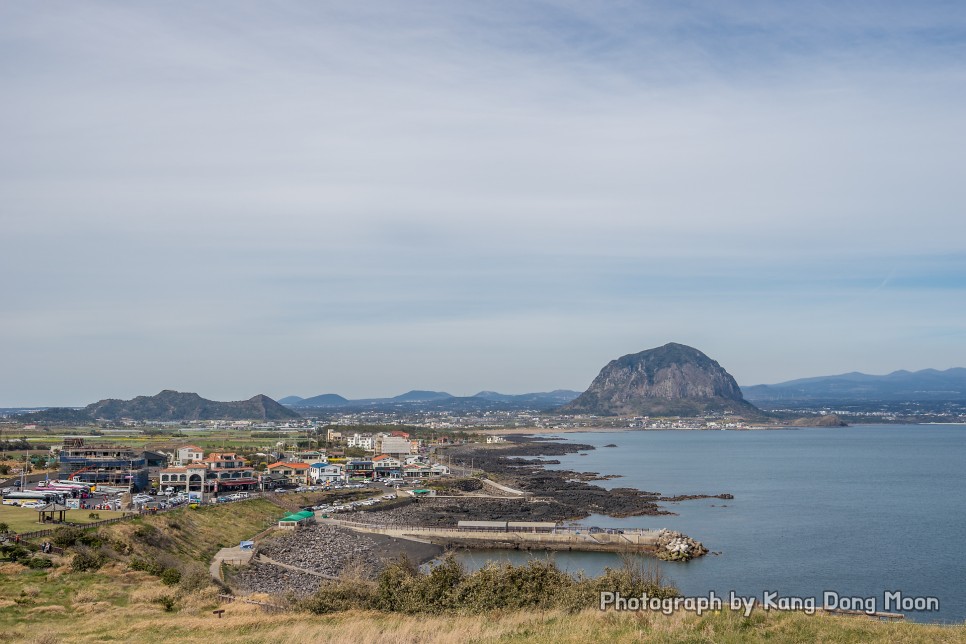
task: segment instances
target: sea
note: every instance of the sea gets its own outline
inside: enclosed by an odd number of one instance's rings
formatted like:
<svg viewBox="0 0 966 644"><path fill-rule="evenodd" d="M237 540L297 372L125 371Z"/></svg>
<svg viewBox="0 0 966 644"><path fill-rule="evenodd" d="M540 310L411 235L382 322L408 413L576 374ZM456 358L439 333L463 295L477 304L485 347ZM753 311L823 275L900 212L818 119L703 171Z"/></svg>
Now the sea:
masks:
<svg viewBox="0 0 966 644"><path fill-rule="evenodd" d="M860 425L842 428L805 428L792 430L712 431L681 430L567 433L552 437L597 448L556 458L562 462L547 468L615 475L621 477L593 483L606 488L629 487L670 495L731 493L735 499L704 499L661 504L675 515L617 518L595 515L576 523L605 528L670 528L699 540L713 553L686 563L654 562L663 576L687 596L755 598L759 601L800 598L834 606L904 613L909 620L937 623L966 622L966 451L966 425ZM493 560L520 563L531 557L552 557L562 569L594 575L621 564L618 554L582 552L530 553L514 551L462 551L457 556L469 570Z"/></svg>

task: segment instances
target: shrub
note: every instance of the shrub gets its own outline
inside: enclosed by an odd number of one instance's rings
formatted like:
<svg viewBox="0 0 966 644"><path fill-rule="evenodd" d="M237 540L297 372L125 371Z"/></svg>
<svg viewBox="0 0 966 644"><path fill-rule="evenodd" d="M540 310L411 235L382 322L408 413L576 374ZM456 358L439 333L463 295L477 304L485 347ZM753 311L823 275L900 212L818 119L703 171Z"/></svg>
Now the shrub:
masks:
<svg viewBox="0 0 966 644"><path fill-rule="evenodd" d="M172 586L178 584L181 579L181 574L179 570L175 568L165 568L160 576L161 581L166 585Z"/></svg>
<svg viewBox="0 0 966 644"><path fill-rule="evenodd" d="M74 557L71 563L72 570L76 572L93 571L97 570L106 562L102 554L96 553L78 552Z"/></svg>
<svg viewBox="0 0 966 644"><path fill-rule="evenodd" d="M13 562L22 561L30 557L31 555L30 551L22 546L15 544L8 544L10 543L0 546L0 554L4 555L6 558Z"/></svg>
<svg viewBox="0 0 966 644"><path fill-rule="evenodd" d="M77 537L76 542L93 548L99 548L103 543L100 535L96 532L84 532L79 536Z"/></svg>
<svg viewBox="0 0 966 644"><path fill-rule="evenodd" d="M51 542L62 548L66 548L74 545L83 534L83 530L77 528L64 526L55 530L51 536Z"/></svg>
<svg viewBox="0 0 966 644"><path fill-rule="evenodd" d="M161 604L165 612L173 612L175 609L176 600L174 596L168 595L163 595L154 600L158 603Z"/></svg>
<svg viewBox="0 0 966 644"><path fill-rule="evenodd" d="M469 575L454 558L448 557L427 573L421 573L406 560L389 563L373 583L357 578L344 578L323 585L315 595L301 602L302 609L321 614L353 609L376 609L391 612L476 614L496 610L512 610L562 608L573 612L596 606L602 591L620 592L625 596L639 596L643 593L653 597L672 597L677 595L677 589L665 584L658 571L638 559L626 559L623 568L607 570L598 578L574 577L560 570L552 561L533 560L522 566L490 564Z"/></svg>
<svg viewBox="0 0 966 644"><path fill-rule="evenodd" d="M142 524L136 528L133 534L133 538L146 544L157 547L162 546L163 537L162 533L154 526Z"/></svg>
<svg viewBox="0 0 966 644"><path fill-rule="evenodd" d="M150 560L134 557L129 562L128 567L133 570L143 571L156 576L161 576L166 569L156 560Z"/></svg>
<svg viewBox="0 0 966 644"><path fill-rule="evenodd" d="M41 557L37 557L35 558L31 558L27 563L28 567L32 569L47 569L53 567L53 563L48 559Z"/></svg>
<svg viewBox="0 0 966 644"><path fill-rule="evenodd" d="M8 532L10 532L8 524L4 522L0 522L0 534L4 534Z"/></svg>
<svg viewBox="0 0 966 644"><path fill-rule="evenodd" d="M202 566L190 565L182 570L179 587L186 592L193 592L208 587L211 583L211 578L207 569Z"/></svg>

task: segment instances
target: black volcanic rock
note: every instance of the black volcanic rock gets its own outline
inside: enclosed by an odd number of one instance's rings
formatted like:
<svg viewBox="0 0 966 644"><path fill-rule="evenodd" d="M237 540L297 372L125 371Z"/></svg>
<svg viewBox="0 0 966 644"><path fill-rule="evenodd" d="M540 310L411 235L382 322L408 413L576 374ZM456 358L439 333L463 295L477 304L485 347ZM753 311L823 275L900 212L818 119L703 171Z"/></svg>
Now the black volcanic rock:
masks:
<svg viewBox="0 0 966 644"><path fill-rule="evenodd" d="M300 418L298 414L264 395L257 395L247 401L223 402L207 400L194 393L185 393L169 390L165 390L154 396L139 396L131 400L104 399L79 410L52 409L29 415L30 420L42 422L75 422L129 418L134 420L157 421L205 420L282 420Z"/></svg>
<svg viewBox="0 0 966 644"><path fill-rule="evenodd" d="M746 401L733 377L716 362L697 349L676 343L669 343L664 346L625 356L612 361L604 367L587 390L571 403L561 408L563 413L587 413L603 415L696 416L710 413L730 412L746 416L762 417L763 413Z"/></svg>

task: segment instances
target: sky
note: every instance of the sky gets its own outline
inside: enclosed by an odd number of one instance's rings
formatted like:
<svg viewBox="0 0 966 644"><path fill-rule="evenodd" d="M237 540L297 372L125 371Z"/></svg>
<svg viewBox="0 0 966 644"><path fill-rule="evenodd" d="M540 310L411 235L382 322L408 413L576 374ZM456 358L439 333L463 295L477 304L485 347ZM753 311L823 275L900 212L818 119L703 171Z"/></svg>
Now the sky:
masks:
<svg viewBox="0 0 966 644"><path fill-rule="evenodd" d="M674 341L700 348L746 385L837 373L966 366L966 10L961 2L361 2L23 2L0 0L0 406L73 405L175 389L222 400L335 392L348 397L389 396L416 388L470 395L484 389L516 393L564 388L583 390L608 360Z"/></svg>

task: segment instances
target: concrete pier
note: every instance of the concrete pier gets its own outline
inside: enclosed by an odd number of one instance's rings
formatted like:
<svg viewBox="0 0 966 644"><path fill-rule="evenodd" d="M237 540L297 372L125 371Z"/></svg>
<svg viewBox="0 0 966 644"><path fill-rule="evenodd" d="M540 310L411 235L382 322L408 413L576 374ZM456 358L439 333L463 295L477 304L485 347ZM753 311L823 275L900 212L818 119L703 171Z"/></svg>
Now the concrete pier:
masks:
<svg viewBox="0 0 966 644"><path fill-rule="evenodd" d="M380 534L441 545L459 545L472 548L489 549L551 550L654 553L658 550L660 530L630 530L590 533L586 528L557 528L550 532L501 532L450 528L369 524L340 519L318 519L323 523L330 523L358 531Z"/></svg>

